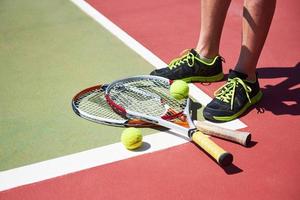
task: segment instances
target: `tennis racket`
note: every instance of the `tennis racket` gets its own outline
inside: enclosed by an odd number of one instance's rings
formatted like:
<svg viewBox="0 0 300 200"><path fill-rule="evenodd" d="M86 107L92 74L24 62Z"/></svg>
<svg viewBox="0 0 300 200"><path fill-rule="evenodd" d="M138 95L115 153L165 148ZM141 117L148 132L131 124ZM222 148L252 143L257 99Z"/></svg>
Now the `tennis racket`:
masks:
<svg viewBox="0 0 300 200"><path fill-rule="evenodd" d="M171 82L167 79L161 77L144 75L146 76L138 76L119 80L112 83L106 88L105 97L110 106L119 114L130 119L137 119L165 127L177 131L177 132L190 137L192 141L204 150L222 166L226 166L231 164L233 160L232 154L226 151L209 139L206 135L199 131L193 123L189 112L190 100L189 98L182 100L177 100L170 96L169 90ZM172 122L171 120L175 119L184 114L189 127L183 126Z"/></svg>
<svg viewBox="0 0 300 200"><path fill-rule="evenodd" d="M115 126L132 127L146 127L153 126L153 124L145 122L141 120L134 119L130 119L121 116L115 113L106 101L105 96L105 90L108 84L103 84L105 85L101 85L90 87L81 91L73 97L72 102L72 107L75 113L81 117L90 121L102 124ZM219 127L214 125L210 123L199 121L193 121L198 129L205 134L213 136L235 142L243 145L248 146L251 141L251 135L249 132L237 131ZM188 126L186 117L180 116L173 120L173 122L184 126Z"/></svg>

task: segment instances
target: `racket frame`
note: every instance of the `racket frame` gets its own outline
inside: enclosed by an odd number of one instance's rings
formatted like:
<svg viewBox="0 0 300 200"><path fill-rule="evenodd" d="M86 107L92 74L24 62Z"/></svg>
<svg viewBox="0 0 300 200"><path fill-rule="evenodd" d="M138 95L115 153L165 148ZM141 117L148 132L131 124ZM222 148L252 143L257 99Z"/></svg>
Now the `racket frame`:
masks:
<svg viewBox="0 0 300 200"><path fill-rule="evenodd" d="M172 118L165 116L160 117L147 115L138 112L127 110L121 106L115 103L111 98L109 94L110 89L116 84L122 82L126 80L131 81L131 80L150 79L154 79L163 81L169 84L173 83L172 82L171 80L161 77L149 75L141 75L139 76L135 76L123 79L117 80L108 85L105 92L105 97L108 103L116 113L120 114L120 115L129 119L136 119L144 121L149 123L158 125L179 131L181 133L187 135L191 138L192 135L197 129L189 115L190 100L191 99L187 98L185 103L186 105L183 111L176 114L171 117ZM181 125L179 125L173 122L169 121L170 119L174 119L180 115L185 114L187 118L188 126L189 124L190 128L185 127Z"/></svg>

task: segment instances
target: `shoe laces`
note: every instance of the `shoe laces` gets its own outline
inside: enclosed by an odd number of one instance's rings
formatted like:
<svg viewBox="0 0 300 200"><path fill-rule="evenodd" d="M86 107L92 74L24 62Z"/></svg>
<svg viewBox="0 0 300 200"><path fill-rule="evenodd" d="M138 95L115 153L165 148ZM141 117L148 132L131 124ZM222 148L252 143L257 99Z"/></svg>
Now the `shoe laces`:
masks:
<svg viewBox="0 0 300 200"><path fill-rule="evenodd" d="M249 94L252 90L243 80L237 77L234 78L230 79L229 79L227 83L218 89L214 94L216 98L224 102L232 104L231 105L231 110L233 109L233 105L235 93L235 89L240 85L244 88L246 96L247 96L249 102L251 103L251 100Z"/></svg>
<svg viewBox="0 0 300 200"><path fill-rule="evenodd" d="M185 63L187 63L189 67L192 67L194 64L195 59L197 59L197 58L194 54L193 55L189 49L187 49L182 52L181 51L180 57L174 59L170 62L169 67L171 69L175 68Z"/></svg>

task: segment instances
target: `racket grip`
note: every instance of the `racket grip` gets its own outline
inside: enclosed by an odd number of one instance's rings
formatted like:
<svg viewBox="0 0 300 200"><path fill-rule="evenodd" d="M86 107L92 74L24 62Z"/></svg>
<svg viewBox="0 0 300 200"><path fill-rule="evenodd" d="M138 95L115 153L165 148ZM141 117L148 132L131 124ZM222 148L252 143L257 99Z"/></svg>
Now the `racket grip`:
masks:
<svg viewBox="0 0 300 200"><path fill-rule="evenodd" d="M237 131L232 130L224 128L219 127L205 122L197 121L195 124L198 130L204 133L205 134L217 137L231 141L238 143L244 146L249 146L249 145L251 141L251 135L249 132Z"/></svg>
<svg viewBox="0 0 300 200"><path fill-rule="evenodd" d="M215 159L219 165L223 166L227 166L231 164L233 160L233 156L231 153L227 152L215 143L200 131L196 131L192 136L192 140L199 146Z"/></svg>

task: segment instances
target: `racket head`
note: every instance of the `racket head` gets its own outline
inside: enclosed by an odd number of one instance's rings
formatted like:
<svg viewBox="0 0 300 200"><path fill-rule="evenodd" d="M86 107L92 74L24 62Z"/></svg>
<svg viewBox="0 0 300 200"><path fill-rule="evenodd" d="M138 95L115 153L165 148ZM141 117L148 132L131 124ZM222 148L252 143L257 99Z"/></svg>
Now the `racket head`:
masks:
<svg viewBox="0 0 300 200"><path fill-rule="evenodd" d="M105 94L106 99L109 104L116 112L125 117L130 118L136 118L147 121L149 116L166 120L170 121L183 115L185 109L187 104L187 99L178 100L174 98L170 95L170 86L173 82L170 80L162 77L147 75L143 75L139 76L136 76L123 79L112 82L107 88Z"/></svg>
<svg viewBox="0 0 300 200"><path fill-rule="evenodd" d="M114 126L135 127L146 127L151 126L150 124L140 120L132 119L128 119L119 115L113 111L111 107L107 103L105 97L105 90L108 84L102 84L104 85L99 85L87 88L81 91L74 96L72 100L72 107L74 112L79 116L83 118L96 123Z"/></svg>

